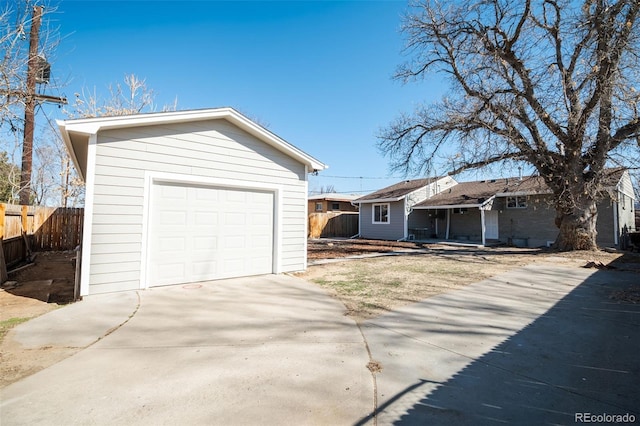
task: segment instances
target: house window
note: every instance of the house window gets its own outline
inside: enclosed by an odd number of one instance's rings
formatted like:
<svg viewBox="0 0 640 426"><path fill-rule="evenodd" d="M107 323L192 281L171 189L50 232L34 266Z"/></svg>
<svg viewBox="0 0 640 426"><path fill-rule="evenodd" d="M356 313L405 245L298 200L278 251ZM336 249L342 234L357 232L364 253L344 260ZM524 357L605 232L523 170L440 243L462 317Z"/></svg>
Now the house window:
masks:
<svg viewBox="0 0 640 426"><path fill-rule="evenodd" d="M508 197L507 198L507 206L505 206L509 209L515 209L519 208L523 209L527 207L527 203L526 196L510 196Z"/></svg>
<svg viewBox="0 0 640 426"><path fill-rule="evenodd" d="M373 204L373 223L389 223L389 204Z"/></svg>
<svg viewBox="0 0 640 426"><path fill-rule="evenodd" d="M318 212L322 212L323 208L323 203L321 202L316 202L315 205L315 211Z"/></svg>
<svg viewBox="0 0 640 426"><path fill-rule="evenodd" d="M340 210L340 204L338 203L332 203L332 210Z"/></svg>

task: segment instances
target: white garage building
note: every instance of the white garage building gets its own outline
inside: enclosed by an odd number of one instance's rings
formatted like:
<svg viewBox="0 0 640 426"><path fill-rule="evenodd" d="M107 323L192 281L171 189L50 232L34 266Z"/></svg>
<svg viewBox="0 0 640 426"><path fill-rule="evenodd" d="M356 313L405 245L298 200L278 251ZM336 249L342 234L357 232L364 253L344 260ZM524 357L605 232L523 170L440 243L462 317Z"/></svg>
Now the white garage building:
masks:
<svg viewBox="0 0 640 426"><path fill-rule="evenodd" d="M63 139L79 173L86 183L86 193L80 292L85 295L234 277L297 271L306 269L307 174L328 167L231 108L212 109L58 121Z"/></svg>

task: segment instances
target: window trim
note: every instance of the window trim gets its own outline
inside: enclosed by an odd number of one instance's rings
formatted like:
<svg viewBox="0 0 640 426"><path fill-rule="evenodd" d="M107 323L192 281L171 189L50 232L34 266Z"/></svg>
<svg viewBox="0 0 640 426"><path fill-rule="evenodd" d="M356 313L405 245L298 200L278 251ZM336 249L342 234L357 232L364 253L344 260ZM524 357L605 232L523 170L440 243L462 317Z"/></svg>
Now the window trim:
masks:
<svg viewBox="0 0 640 426"><path fill-rule="evenodd" d="M507 209L526 209L528 206L527 200L527 196L525 195L519 195L517 196L508 196L507 195L505 204ZM510 206L510 200L514 201L515 205Z"/></svg>
<svg viewBox="0 0 640 426"><path fill-rule="evenodd" d="M323 203L321 202L316 202L315 205L315 212L322 212L323 210Z"/></svg>
<svg viewBox="0 0 640 426"><path fill-rule="evenodd" d="M340 203L338 202L332 202L331 206L331 210L338 210L339 212L340 208Z"/></svg>
<svg viewBox="0 0 640 426"><path fill-rule="evenodd" d="M372 224L390 224L390 211L391 213L390 203L375 203L377 204L372 204ZM382 208L386 207L386 221L381 221L383 220L376 221L376 207ZM382 219L382 210L380 210L380 219Z"/></svg>

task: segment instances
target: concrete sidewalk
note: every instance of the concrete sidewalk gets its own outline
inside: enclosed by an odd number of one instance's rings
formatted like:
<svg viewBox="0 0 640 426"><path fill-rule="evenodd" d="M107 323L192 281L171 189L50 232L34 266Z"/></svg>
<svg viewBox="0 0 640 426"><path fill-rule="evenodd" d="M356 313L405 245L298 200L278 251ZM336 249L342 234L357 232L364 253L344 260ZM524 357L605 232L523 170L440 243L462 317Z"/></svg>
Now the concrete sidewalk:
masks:
<svg viewBox="0 0 640 426"><path fill-rule="evenodd" d="M636 356L640 339L640 305L615 301L616 292L638 284L639 275L635 273L568 268L550 265L531 265L467 287L461 290L434 297L365 323L363 329L373 357L384 368L377 376L378 425L574 424L578 413L634 415L640 421L639 364ZM359 424L373 422L369 416L360 420Z"/></svg>
<svg viewBox="0 0 640 426"><path fill-rule="evenodd" d="M372 411L373 405L372 377L366 366L369 360L362 336L354 322L344 316L344 306L313 285L293 277L281 275L228 280L90 297L80 303L43 316L41 320L20 325L16 338L28 345L66 342L76 345L93 344L69 358L3 389L0 408L1 425L95 425L316 424L352 424ZM118 327L103 338L98 338L114 327Z"/></svg>

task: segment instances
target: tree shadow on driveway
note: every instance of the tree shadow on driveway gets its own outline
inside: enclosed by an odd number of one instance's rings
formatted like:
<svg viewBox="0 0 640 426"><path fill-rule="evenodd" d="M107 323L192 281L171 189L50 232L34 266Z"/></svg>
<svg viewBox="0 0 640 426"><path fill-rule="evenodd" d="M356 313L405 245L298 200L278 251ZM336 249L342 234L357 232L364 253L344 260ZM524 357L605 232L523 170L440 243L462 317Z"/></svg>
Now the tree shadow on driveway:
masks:
<svg viewBox="0 0 640 426"><path fill-rule="evenodd" d="M423 327L431 329L422 341L415 336L413 360L418 360L413 367L413 383L407 383L408 375L393 365L387 374L405 375L405 388L384 397L384 381L381 390L382 402L378 409L378 424L418 425L558 424L574 424L589 415L631 415L640 420L640 394L638 390L640 371L637 355L640 338L640 306L624 296L637 289L639 274L632 272L601 270L593 273L551 307L528 324L505 339L499 337L506 329L483 324L478 335L463 335L466 329L452 327L437 329L432 323ZM502 341L478 357L474 355L480 341ZM493 316L511 315L507 309L494 309ZM423 351L424 357L431 357L432 361L416 358L415 354ZM473 339L474 345L467 346L458 342ZM391 354L394 346L390 344L384 350ZM372 422L371 415L358 424ZM436 333L447 333L442 340Z"/></svg>

